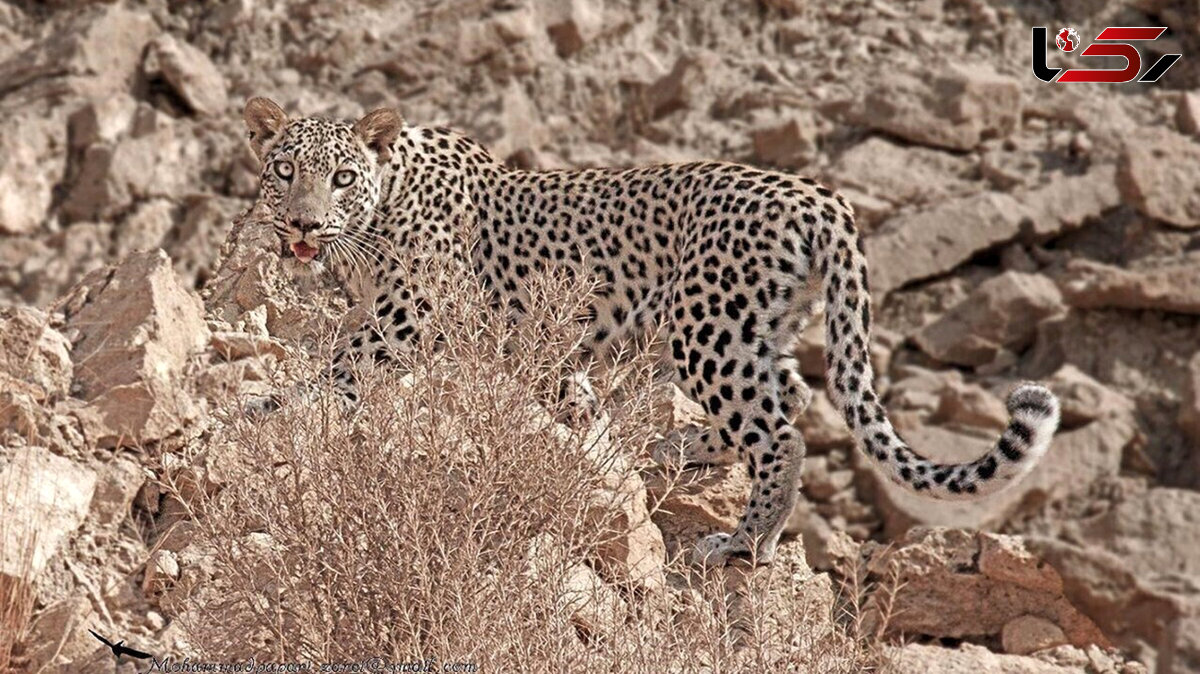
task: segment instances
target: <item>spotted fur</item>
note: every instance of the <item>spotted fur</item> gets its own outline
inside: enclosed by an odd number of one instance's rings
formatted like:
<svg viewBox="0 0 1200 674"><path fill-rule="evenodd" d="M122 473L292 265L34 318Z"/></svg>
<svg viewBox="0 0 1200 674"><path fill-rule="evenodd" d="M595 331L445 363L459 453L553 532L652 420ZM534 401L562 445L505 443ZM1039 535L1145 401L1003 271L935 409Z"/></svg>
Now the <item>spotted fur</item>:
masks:
<svg viewBox="0 0 1200 674"><path fill-rule="evenodd" d="M849 202L811 179L729 163L701 162L636 168L533 172L506 168L478 143L449 129L409 126L379 110L372 128L313 118L289 121L275 105L257 98L247 106L247 122L263 163L262 197L272 207L285 248L301 243L329 251L330 260L365 264L370 270L366 299L374 305L378 321L350 336L334 367L348 397L356 397L348 363L360 358L386 360L389 349L402 348L420 332L421 292L381 249L397 252L404 260L431 254L457 259L503 300L520 307L523 279L555 267L600 279L587 348L595 354L662 323L679 385L707 411L710 426L688 444L688 458L705 464L744 460L753 483L748 505L733 535L717 534L702 541L697 554L718 564L732 555L769 561L797 496L805 445L794 422L810 399L792 351L815 306L825 302L827 388L861 448L891 480L914 491L942 499L973 498L996 491L1026 474L1048 447L1059 420L1058 400L1039 384L1021 384L1007 398L1010 422L993 449L976 461L944 465L918 455L895 431L873 387L874 375L868 353L871 314L866 260ZM356 192L334 191L328 211L302 229L289 214L290 192L301 184L329 184L345 165L361 174ZM281 161L292 162L296 175L281 180L274 167ZM356 255L340 255L357 243Z"/></svg>

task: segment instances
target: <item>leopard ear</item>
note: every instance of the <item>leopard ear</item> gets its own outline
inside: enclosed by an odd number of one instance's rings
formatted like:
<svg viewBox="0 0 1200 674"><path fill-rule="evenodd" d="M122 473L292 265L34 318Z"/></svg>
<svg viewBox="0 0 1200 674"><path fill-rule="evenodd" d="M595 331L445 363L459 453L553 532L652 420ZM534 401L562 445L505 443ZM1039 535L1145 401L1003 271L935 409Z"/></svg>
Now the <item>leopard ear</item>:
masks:
<svg viewBox="0 0 1200 674"><path fill-rule="evenodd" d="M246 103L243 114L248 133L249 144L261 161L264 157L265 151L287 123L287 115L280 106L270 99L255 96Z"/></svg>
<svg viewBox="0 0 1200 674"><path fill-rule="evenodd" d="M375 152L380 162L386 162L391 156L392 145L398 136L403 126L403 120L396 110L388 108L381 108L368 113L354 124L353 129L363 140L370 149Z"/></svg>

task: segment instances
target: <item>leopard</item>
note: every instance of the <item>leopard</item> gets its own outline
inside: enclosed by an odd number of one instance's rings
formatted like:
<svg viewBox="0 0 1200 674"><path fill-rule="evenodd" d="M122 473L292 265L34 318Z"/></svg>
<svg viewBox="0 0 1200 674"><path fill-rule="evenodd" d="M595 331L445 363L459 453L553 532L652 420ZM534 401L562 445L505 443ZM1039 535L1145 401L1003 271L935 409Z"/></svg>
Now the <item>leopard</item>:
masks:
<svg viewBox="0 0 1200 674"><path fill-rule="evenodd" d="M801 333L823 306L825 387L863 456L887 479L915 493L942 500L978 499L1020 481L1047 452L1060 421L1060 402L1048 388L1035 382L1017 382L1006 396L1007 426L981 457L958 463L938 462L912 448L894 428L877 390L869 348L873 312L864 241L847 198L812 178L726 161L701 161L620 168L529 170L509 166L467 135L446 127L409 124L395 108L380 108L354 120L289 116L276 102L257 96L246 103L243 114L249 145L261 163L259 195L280 242L280 254L299 264L355 265L364 279L363 301L372 313L360 328L350 328L334 358L330 376L349 401L358 399L352 364L367 361L385 362L423 335L422 315L435 299L414 283L404 260L436 258L455 262L503 305L521 307L525 287L535 275L563 272L597 279L581 349L594 357L649 331L659 330L668 374L703 409L706 424L687 438L681 453L689 465L744 464L750 479L750 494L735 530L703 536L691 551L696 563L723 566L740 560L769 565L798 498L806 446L796 422L812 400L796 355ZM357 256L342 254L358 242Z"/></svg>

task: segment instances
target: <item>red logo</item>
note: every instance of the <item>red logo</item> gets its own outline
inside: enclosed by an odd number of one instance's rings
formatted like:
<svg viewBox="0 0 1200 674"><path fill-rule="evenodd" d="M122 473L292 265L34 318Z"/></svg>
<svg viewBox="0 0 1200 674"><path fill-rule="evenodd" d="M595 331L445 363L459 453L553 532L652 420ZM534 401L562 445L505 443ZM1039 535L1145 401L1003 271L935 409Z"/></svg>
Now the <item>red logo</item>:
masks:
<svg viewBox="0 0 1200 674"><path fill-rule="evenodd" d="M1033 27L1033 69L1035 76L1045 82L1083 82L1100 83L1155 82L1181 58L1181 54L1164 54L1139 77L1142 70L1141 54L1132 42L1156 40L1166 31L1167 27L1107 27L1098 35L1093 43L1078 53L1081 57L1098 56L1118 56L1124 58L1126 65L1123 69L1048 68L1046 48L1048 32L1045 27ZM1080 43L1078 33L1072 28L1064 27L1055 36L1055 42L1059 49L1066 53L1075 53Z"/></svg>
<svg viewBox="0 0 1200 674"><path fill-rule="evenodd" d="M1056 36L1056 43L1059 49L1065 52L1072 52L1076 50L1079 44L1079 39L1078 34L1074 28L1062 28Z"/></svg>

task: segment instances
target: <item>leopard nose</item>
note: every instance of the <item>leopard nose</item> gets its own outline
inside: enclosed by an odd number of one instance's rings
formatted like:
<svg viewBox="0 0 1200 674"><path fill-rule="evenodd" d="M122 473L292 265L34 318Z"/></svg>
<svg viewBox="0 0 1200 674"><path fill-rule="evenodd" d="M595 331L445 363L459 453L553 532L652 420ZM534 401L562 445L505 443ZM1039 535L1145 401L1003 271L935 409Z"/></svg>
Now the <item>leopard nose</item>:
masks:
<svg viewBox="0 0 1200 674"><path fill-rule="evenodd" d="M290 222L291 227L302 233L307 233L316 229L320 226L320 222L316 219L303 217L293 217Z"/></svg>

